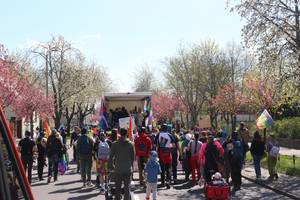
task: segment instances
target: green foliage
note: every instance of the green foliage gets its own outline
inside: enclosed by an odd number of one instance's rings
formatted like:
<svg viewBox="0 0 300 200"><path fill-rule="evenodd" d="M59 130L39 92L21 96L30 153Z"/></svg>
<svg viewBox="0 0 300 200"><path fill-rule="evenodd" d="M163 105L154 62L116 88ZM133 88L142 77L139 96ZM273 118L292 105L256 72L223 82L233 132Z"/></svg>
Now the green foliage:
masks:
<svg viewBox="0 0 300 200"><path fill-rule="evenodd" d="M295 166L295 168L294 169L293 162L293 157L291 156L284 155L280 155L280 157L277 163L277 166L278 172L289 175L293 175L300 176L300 158L296 157ZM263 168L267 168L267 156L261 160L261 165ZM246 161L249 162L253 163L253 159L250 152L248 152L246 157Z"/></svg>
<svg viewBox="0 0 300 200"><path fill-rule="evenodd" d="M277 136L281 138L300 139L300 117L294 117L292 118L288 118L280 120L275 121L274 126L273 126L272 130Z"/></svg>
<svg viewBox="0 0 300 200"><path fill-rule="evenodd" d="M293 117L291 118L286 118L281 120L277 120L275 121L273 126L272 126L271 130L267 130L267 132L272 132L279 138L299 139L300 139L300 117ZM256 131L256 127L255 122L253 122L246 124L246 126L249 129L250 133L254 133Z"/></svg>

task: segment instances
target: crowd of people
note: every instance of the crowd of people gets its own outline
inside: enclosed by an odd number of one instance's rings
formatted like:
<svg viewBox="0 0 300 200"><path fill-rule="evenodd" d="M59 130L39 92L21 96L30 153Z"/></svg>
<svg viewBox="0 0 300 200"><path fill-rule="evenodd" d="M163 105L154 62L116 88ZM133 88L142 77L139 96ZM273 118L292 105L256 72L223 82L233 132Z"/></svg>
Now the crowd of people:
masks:
<svg viewBox="0 0 300 200"><path fill-rule="evenodd" d="M119 119L129 117L130 115L131 114L134 120L135 125L138 127L146 126L145 125L145 118L147 118L149 114L148 111L144 112L143 113L141 108L139 108L135 107L135 108L129 111L124 107L118 107L115 109L110 109L109 112L104 112L105 117L109 120L107 120L108 126L110 128L114 128L119 127Z"/></svg>
<svg viewBox="0 0 300 200"><path fill-rule="evenodd" d="M266 130L261 133L256 130L250 148L247 143L251 141L250 133L245 127L244 123L241 123L239 129L228 134L221 130L216 131L200 129L196 127L190 130L183 130L177 131L165 123L158 128L154 128L150 131L145 127L140 127L132 142L129 140L127 129L115 129L105 132L101 130L92 133L86 128L74 127L74 131L71 134L70 144L73 149L73 161L77 166L77 172L81 174L81 180L83 183L83 188L93 186L92 175L92 166L95 161L96 170L96 177L95 182L102 192L106 191L105 183L108 181L108 174L113 172L116 189L116 199L120 199L121 195L121 186L123 185L124 195L124 199L129 199L129 188L133 171L134 162L136 159L138 166L139 180L140 186L146 188L146 199L150 199L151 191L154 199L157 199L158 175L160 174L161 187L170 188L172 184L177 184L178 180L177 171L180 162L185 175L185 181L190 181L194 184L211 182L213 176L216 172L220 173L229 184L230 178L234 191L240 190L242 184L241 173L245 160L247 151L250 151L254 162L256 177L261 179L260 162L267 151L270 180L277 179L276 164L279 151L279 147L278 143L272 134L266 137ZM25 168L28 172L28 179L31 184L32 176L32 167L35 157L37 157L38 173L39 180L43 181L43 169L46 164L46 158L48 158L48 183L58 180L58 163L62 156L68 154L66 143L61 134L64 130L57 131L53 129L49 137L45 138L44 131L40 131L38 138L35 142L30 138L31 133L26 130L25 137L19 143L21 158Z"/></svg>

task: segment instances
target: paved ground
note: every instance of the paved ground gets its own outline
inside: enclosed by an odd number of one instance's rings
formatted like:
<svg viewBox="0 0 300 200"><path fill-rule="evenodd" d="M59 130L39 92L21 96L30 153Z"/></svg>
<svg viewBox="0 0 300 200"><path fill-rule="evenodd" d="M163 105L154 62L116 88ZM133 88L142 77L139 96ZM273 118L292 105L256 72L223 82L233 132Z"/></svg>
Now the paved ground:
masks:
<svg viewBox="0 0 300 200"><path fill-rule="evenodd" d="M280 150L280 154L283 155L287 155L291 156L295 155L295 156L300 158L300 150L295 149L291 149L283 147L281 147Z"/></svg>
<svg viewBox="0 0 300 200"><path fill-rule="evenodd" d="M291 156L295 155L295 156L300 158L300 149L293 149L284 147L280 147L280 152L278 152L282 155L286 155ZM248 144L250 148L251 144L251 143L249 142Z"/></svg>
<svg viewBox="0 0 300 200"><path fill-rule="evenodd" d="M48 185L45 180L41 182L37 182L37 175L35 170L34 174L34 178L32 186L33 192L37 200L71 200L88 199L93 200L98 199L104 199L104 196L100 194L99 189L94 187L95 188L83 189L81 188L82 184L80 181L80 175L75 173L75 165L71 165L69 170L64 176L60 176L58 182L54 183L53 182ZM205 199L203 189L198 186L193 186L189 183L185 183L182 181L175 185L169 190L159 188L159 194L158 199L165 199L174 200L178 199L182 200L195 199ZM243 179L243 185L242 189L235 194L232 195L232 199L289 199L270 190L264 188L256 184ZM133 200L140 200L145 199L145 190L139 186L138 186L136 181L134 180L132 190L133 188ZM179 179L183 180L183 175L180 171L179 175ZM93 175L93 179L95 179L95 175Z"/></svg>
<svg viewBox="0 0 300 200"><path fill-rule="evenodd" d="M266 184L271 187L281 191L289 193L295 196L299 196L300 192L300 177L293 176L289 176L284 174L280 174L279 172L279 179L277 180L271 181L267 180L268 176L269 175L267 170L263 168L261 169L262 175L262 180L259 181L263 184ZM254 181L256 176L255 173L253 166L250 165L243 169L243 175L253 179Z"/></svg>

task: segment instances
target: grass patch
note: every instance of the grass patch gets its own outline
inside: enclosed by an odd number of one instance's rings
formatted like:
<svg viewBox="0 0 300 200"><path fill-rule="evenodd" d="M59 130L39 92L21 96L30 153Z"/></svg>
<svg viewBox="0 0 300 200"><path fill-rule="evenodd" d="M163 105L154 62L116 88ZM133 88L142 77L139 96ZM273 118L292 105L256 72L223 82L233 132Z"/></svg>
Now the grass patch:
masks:
<svg viewBox="0 0 300 200"><path fill-rule="evenodd" d="M289 175L295 175L300 177L300 158L296 157L295 165L295 169L294 170L293 163L293 157L291 156L284 155L280 155L280 157L277 163L278 172ZM267 156L266 156L262 159L261 163L261 167L268 169L267 168ZM253 159L250 152L248 152L246 156L246 161L249 162L253 163Z"/></svg>

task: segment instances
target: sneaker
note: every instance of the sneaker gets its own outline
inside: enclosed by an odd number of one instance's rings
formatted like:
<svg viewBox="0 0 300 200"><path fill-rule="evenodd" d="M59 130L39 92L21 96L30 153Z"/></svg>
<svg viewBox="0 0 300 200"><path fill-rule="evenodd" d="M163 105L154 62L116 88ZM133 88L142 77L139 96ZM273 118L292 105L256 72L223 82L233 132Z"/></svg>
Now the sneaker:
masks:
<svg viewBox="0 0 300 200"><path fill-rule="evenodd" d="M86 183L83 183L82 189L86 188Z"/></svg>
<svg viewBox="0 0 300 200"><path fill-rule="evenodd" d="M51 181L51 176L49 176L47 180L48 185Z"/></svg>
<svg viewBox="0 0 300 200"><path fill-rule="evenodd" d="M87 184L88 187L93 187L94 186L91 181L88 181Z"/></svg>
<svg viewBox="0 0 300 200"><path fill-rule="evenodd" d="M103 185L100 190L100 193L104 194L106 191L105 187Z"/></svg>
<svg viewBox="0 0 300 200"><path fill-rule="evenodd" d="M166 185L167 190L168 189L170 189L170 184L168 182Z"/></svg>

